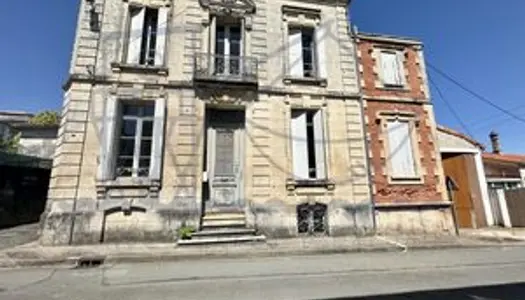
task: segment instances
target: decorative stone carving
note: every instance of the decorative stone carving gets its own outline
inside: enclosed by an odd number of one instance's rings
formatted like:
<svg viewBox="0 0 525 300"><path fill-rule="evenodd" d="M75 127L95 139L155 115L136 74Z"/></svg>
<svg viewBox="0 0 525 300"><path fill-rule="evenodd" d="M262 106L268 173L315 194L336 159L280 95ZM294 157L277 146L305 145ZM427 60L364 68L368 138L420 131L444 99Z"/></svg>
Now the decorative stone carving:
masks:
<svg viewBox="0 0 525 300"><path fill-rule="evenodd" d="M241 17L251 14L255 12L256 7L255 3L251 0L199 0L201 6L207 9L212 13L218 15L228 15L232 16Z"/></svg>
<svg viewBox="0 0 525 300"><path fill-rule="evenodd" d="M171 0L128 0L128 3L132 5L144 6L153 7L160 7L169 6L171 2Z"/></svg>

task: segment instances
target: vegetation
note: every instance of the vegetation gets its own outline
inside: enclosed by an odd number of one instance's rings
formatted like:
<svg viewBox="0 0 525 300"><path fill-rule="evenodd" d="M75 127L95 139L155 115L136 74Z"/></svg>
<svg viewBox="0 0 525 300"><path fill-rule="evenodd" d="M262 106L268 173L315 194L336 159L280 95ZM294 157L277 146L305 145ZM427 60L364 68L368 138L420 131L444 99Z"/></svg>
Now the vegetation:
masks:
<svg viewBox="0 0 525 300"><path fill-rule="evenodd" d="M17 153L19 149L19 145L21 133L12 136L5 139L0 139L0 151L12 153Z"/></svg>
<svg viewBox="0 0 525 300"><path fill-rule="evenodd" d="M58 112L54 111L45 111L38 113L29 120L29 123L35 125L58 125L60 122L60 116Z"/></svg>
<svg viewBox="0 0 525 300"><path fill-rule="evenodd" d="M195 230L193 227L184 225L178 229L178 238L182 240L187 240L191 239L192 235L195 231Z"/></svg>

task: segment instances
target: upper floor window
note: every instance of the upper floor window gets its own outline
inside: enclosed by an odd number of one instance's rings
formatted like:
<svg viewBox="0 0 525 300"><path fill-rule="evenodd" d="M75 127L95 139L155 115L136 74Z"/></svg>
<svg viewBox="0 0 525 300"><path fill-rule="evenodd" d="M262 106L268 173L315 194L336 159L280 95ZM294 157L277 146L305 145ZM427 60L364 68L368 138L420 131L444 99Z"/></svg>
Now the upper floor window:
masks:
<svg viewBox="0 0 525 300"><path fill-rule="evenodd" d="M242 39L241 26L240 22L218 22L216 28L215 51L215 71L217 74L232 75L239 75L242 67Z"/></svg>
<svg viewBox="0 0 525 300"><path fill-rule="evenodd" d="M402 54L395 51L380 51L380 58L381 78L382 82L385 87L403 87L405 84L405 76L403 63Z"/></svg>
<svg viewBox="0 0 525 300"><path fill-rule="evenodd" d="M324 48L324 39L321 28L317 28L306 26L302 27L298 26L291 26L288 30L288 75L295 78L326 79L326 68Z"/></svg>
<svg viewBox="0 0 525 300"><path fill-rule="evenodd" d="M132 6L130 9L130 17L129 24L126 63L138 65L151 66L160 66L164 65L167 29L168 7L155 8L147 7L136 7Z"/></svg>

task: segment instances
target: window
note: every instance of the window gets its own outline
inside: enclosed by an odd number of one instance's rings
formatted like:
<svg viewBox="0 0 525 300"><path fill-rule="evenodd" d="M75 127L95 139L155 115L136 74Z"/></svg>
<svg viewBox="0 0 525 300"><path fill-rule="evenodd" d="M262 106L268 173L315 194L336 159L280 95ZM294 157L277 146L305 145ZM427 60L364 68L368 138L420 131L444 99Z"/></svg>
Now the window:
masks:
<svg viewBox="0 0 525 300"><path fill-rule="evenodd" d="M322 117L322 110L292 110L291 129L293 164L294 179L300 180L326 179L325 164L325 148Z"/></svg>
<svg viewBox="0 0 525 300"><path fill-rule="evenodd" d="M390 174L393 179L413 179L418 177L414 156L414 152L411 131L411 126L409 121L393 120L395 121L388 121L386 125L388 141L387 163L390 167Z"/></svg>
<svg viewBox="0 0 525 300"><path fill-rule="evenodd" d="M234 24L230 25L217 25L216 30L215 52L216 56L215 61L215 70L217 74L239 75L241 66L242 46L241 40L242 38L240 24Z"/></svg>
<svg viewBox="0 0 525 300"><path fill-rule="evenodd" d="M296 209L297 219L298 233L306 235L322 235L327 233L327 205L319 203L311 204L306 203L297 206Z"/></svg>
<svg viewBox="0 0 525 300"><path fill-rule="evenodd" d="M290 75L297 77L316 77L315 58L316 60L314 38L314 28L289 28L289 59Z"/></svg>
<svg viewBox="0 0 525 300"><path fill-rule="evenodd" d="M159 66L164 64L164 57L166 40L168 8L130 7L129 38L127 49L127 54L126 63L133 64L148 66Z"/></svg>
<svg viewBox="0 0 525 300"><path fill-rule="evenodd" d="M116 168L116 175L122 177L145 177L149 176L149 172L151 160L154 117L155 106L151 104L144 104L140 105L123 103L122 108L122 114L120 122L120 133L118 143L118 148Z"/></svg>
<svg viewBox="0 0 525 300"><path fill-rule="evenodd" d="M384 86L401 87L405 85L404 72L404 67L399 53L394 51L382 51L380 54L382 81Z"/></svg>

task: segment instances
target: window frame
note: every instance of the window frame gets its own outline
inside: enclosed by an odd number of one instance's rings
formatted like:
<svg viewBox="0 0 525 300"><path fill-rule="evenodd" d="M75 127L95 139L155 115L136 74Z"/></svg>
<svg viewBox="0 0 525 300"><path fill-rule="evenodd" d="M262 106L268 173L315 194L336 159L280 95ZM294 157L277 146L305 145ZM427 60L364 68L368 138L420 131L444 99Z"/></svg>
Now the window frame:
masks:
<svg viewBox="0 0 525 300"><path fill-rule="evenodd" d="M326 141L326 123L325 118L326 114L322 108L311 108L293 107L290 111L290 118L289 122L290 130L290 145L292 159L291 160L292 164L291 173L294 182L299 183L299 185L315 185L316 182L324 184L328 181L328 149ZM304 133L306 137L305 149L306 151L307 177L300 177L296 175L295 155L296 157L294 142L294 114L299 114L304 113L305 123ZM315 166L315 176L312 176L312 171L310 167L311 158L309 155L309 150L313 148L314 150L313 159ZM313 142L308 137L308 116L311 115L311 119L313 135ZM315 127L316 122L314 119L316 113L319 113L319 123L320 129ZM316 137L316 130L318 130L317 135L321 134L322 141L320 145L317 144L318 140ZM318 154L320 146L322 150ZM323 162L319 162L320 158Z"/></svg>
<svg viewBox="0 0 525 300"><path fill-rule="evenodd" d="M411 185L416 184L424 184L424 177L419 146L419 138L417 132L419 125L419 121L414 113L410 112L379 112L378 117L378 121L380 128L380 139L383 143L382 151L384 155L381 155L385 162L384 166L385 170L384 175L387 176L389 184L407 184ZM410 143L414 165L415 176L400 176L394 172L392 164L388 158L390 154L390 138L388 130L388 124L395 121L408 123L409 131Z"/></svg>
<svg viewBox="0 0 525 300"><path fill-rule="evenodd" d="M407 82L405 66L404 54L404 50L395 48L379 48L376 53L377 59L376 58L378 71L380 77L379 79L382 88L391 89L407 89ZM383 67L383 54L392 54L396 56L397 72L401 82L397 83L387 83L385 79L385 71Z"/></svg>
<svg viewBox="0 0 525 300"><path fill-rule="evenodd" d="M117 130L118 136L113 137L116 143L115 150L113 154L115 163L113 172L114 172L116 178L149 178L152 161L153 145L153 129L155 125L155 104L148 101L128 101L124 100L119 102L117 125L118 131ZM126 155L121 155L120 148L123 137L122 134L122 128L125 121L135 121L135 134L133 138L134 144L132 156ZM145 139L142 135L144 126L144 122L151 122L152 129L152 133L149 138L150 144L149 155L145 156L141 155L143 140L148 140L148 138ZM153 114L150 116L124 115L124 107L127 105L139 106L142 111L148 106L152 109ZM119 158L132 159L132 164L130 176L119 174ZM149 161L147 167L140 167L140 161L147 158ZM145 176L140 176L140 169L144 169L147 170ZM128 140L130 137L126 137Z"/></svg>

